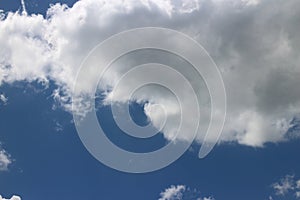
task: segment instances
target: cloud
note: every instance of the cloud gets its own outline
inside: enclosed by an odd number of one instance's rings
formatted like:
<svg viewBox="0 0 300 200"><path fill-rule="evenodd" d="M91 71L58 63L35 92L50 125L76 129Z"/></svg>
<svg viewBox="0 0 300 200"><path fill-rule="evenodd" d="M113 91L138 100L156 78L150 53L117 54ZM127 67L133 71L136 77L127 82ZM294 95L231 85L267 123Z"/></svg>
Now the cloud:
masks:
<svg viewBox="0 0 300 200"><path fill-rule="evenodd" d="M273 184L272 183L272 187L274 190L276 195L279 196L284 196L291 195L297 198L299 198L300 192L300 186L299 188L300 178L299 180L295 179L295 176L293 175L286 175L285 177L280 180L280 181Z"/></svg>
<svg viewBox="0 0 300 200"><path fill-rule="evenodd" d="M9 166L12 162L12 160L10 154L7 153L4 149L0 149L0 171L7 171Z"/></svg>
<svg viewBox="0 0 300 200"><path fill-rule="evenodd" d="M199 200L214 200L214 198L212 197L206 197L202 198L197 199Z"/></svg>
<svg viewBox="0 0 300 200"><path fill-rule="evenodd" d="M22 13L23 15L27 15L27 12L24 0L21 0L22 9Z"/></svg>
<svg viewBox="0 0 300 200"><path fill-rule="evenodd" d="M3 198L0 194L0 200L21 200L21 197L13 195L10 199Z"/></svg>
<svg viewBox="0 0 300 200"><path fill-rule="evenodd" d="M187 188L183 185L179 185L175 186L173 184L170 188L164 189L166 190L159 195L162 197L158 199L161 200L169 200L182 199L183 193L186 189Z"/></svg>
<svg viewBox="0 0 300 200"><path fill-rule="evenodd" d="M195 199L200 200L216 200L212 197L198 197L200 196L200 192L198 190L194 189L192 189L184 185L179 185L175 186L173 185L168 188L163 191L165 192L161 192L160 195L161 197L157 200L184 200L182 199L191 200Z"/></svg>
<svg viewBox="0 0 300 200"><path fill-rule="evenodd" d="M8 101L8 99L4 94L0 94L0 102L2 102L2 104L6 105Z"/></svg>
<svg viewBox="0 0 300 200"><path fill-rule="evenodd" d="M300 62L298 54L300 45L298 20L300 16L298 0L287 1L283 0L270 1L248 0L180 0L176 1L150 0L100 1L90 0L83 0L75 3L72 8L58 4L51 6L48 10L46 19L41 15L31 15L10 12L1 14L0 29L0 83L12 83L23 80L28 81L37 81L47 85L51 79L57 85L57 89L53 92L53 96L67 111L71 111L71 98L74 94L72 90L77 71L81 62L93 47L113 34L132 28L147 26L161 26L181 31L191 36L206 48L220 68L225 83L228 100L228 108L227 119L222 137L220 142L234 141L244 145L263 147L265 143L285 141L293 137L288 135L292 120L300 113L300 70L298 66ZM162 114L157 112L153 107L157 104L164 104L170 119L169 124L162 130L166 139L171 139L178 124L177 116L180 115L178 104L163 91L149 88L135 97L137 102L148 102L145 106L145 112L155 127L162 119ZM108 93L127 68L117 66L106 74L104 83L100 89ZM124 103L130 100L128 95L121 95L128 92L128 87L124 85L120 88L123 93L107 99L113 103ZM91 94L91 86L97 80L91 78L80 83L83 93ZM185 135L178 139L185 140L191 137L192 133L189 125L183 127ZM88 109L90 105L79 102L74 111L79 112ZM188 78L194 78L189 71L189 66L183 62L181 68L187 74ZM195 108L185 101L181 104L186 111L190 112ZM202 83L198 90L204 98L209 97ZM122 64L135 62L136 58L130 55ZM132 80L132 84L136 84L145 75L141 75ZM170 57L164 54L167 64L173 64ZM95 71L90 71L85 75L92 78ZM204 128L208 121L203 120L199 126ZM181 87L181 83L174 81L174 86ZM200 133L197 141L202 142L202 137ZM155 59L160 60L159 55L155 53ZM188 125L190 119L183 119ZM204 115L203 119L210 118ZM172 79L171 75L165 77ZM144 56L143 60L149 59Z"/></svg>
<svg viewBox="0 0 300 200"><path fill-rule="evenodd" d="M282 179L281 179L279 183L274 183L273 186L274 190L275 190L277 195L284 195L295 189L294 186L295 182L294 181L294 176L288 175L286 176Z"/></svg>

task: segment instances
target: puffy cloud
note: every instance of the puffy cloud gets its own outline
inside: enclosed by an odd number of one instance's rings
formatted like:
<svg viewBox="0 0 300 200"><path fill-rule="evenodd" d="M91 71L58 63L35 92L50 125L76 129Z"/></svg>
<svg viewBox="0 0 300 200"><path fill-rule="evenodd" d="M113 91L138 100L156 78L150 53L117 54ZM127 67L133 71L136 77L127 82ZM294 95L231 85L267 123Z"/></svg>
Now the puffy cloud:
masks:
<svg viewBox="0 0 300 200"><path fill-rule="evenodd" d="M0 149L0 171L4 171L8 170L8 167L12 162L11 156L3 149Z"/></svg>
<svg viewBox="0 0 300 200"><path fill-rule="evenodd" d="M21 197L14 195L9 199L3 198L0 194L0 200L21 200Z"/></svg>
<svg viewBox="0 0 300 200"><path fill-rule="evenodd" d="M158 199L161 200L169 200L182 199L183 193L185 191L186 187L184 185L180 185L174 186L173 184L170 188L164 189L166 190L159 195L162 197Z"/></svg>
<svg viewBox="0 0 300 200"><path fill-rule="evenodd" d="M36 80L47 85L50 80L54 81L58 88L53 92L53 97L63 105L66 110L71 111L71 99L73 86L76 75L81 62L93 47L111 35L127 29L146 26L159 26L171 28L184 32L203 44L220 68L225 83L228 100L228 108L227 119L221 141L236 141L241 144L253 146L262 146L266 143L284 141L289 137L287 133L291 127L291 123L300 110L300 96L299 79L300 73L298 52L300 46L298 21L299 15L299 1L295 0L288 1L282 0L270 1L248 0L180 0L176 1L150 0L127 0L123 1L89 0L83 0L75 3L73 7L69 8L65 5L57 4L49 8L46 19L41 15L31 15L15 13L1 14L0 29L0 83L11 83L21 80L32 81ZM163 130L165 138L169 139L173 137L178 121L176 116L180 115L178 104L163 91L149 88L139 94L135 100L139 102L148 102L145 106L145 112L155 127L162 119L162 115L154 108L156 104L163 104L170 119L169 123ZM125 69L122 65L109 71L102 86L101 90L110 90L120 78ZM128 90L124 84L121 88L122 93L111 98L107 97L112 103L129 101ZM91 78L80 83L83 92L89 94L91 86L97 80ZM186 134L179 139L185 140L193 135L187 124L183 129ZM188 112L194 110L193 106L184 101L181 106ZM88 109L90 105L78 103L77 112ZM136 84L145 75L141 75L132 80L132 84ZM183 71L188 71L190 66L181 62ZM123 63L134 63L134 57L129 57ZM94 71L89 71L86 77L93 77ZM199 92L205 91L206 87L199 87ZM174 82L175 86L182 87L181 83ZM201 142L202 138L199 133L198 141ZM191 73L187 73L188 77L192 79ZM168 56L167 63L172 64ZM190 119L183 119L188 124ZM204 119L201 124L208 124ZM204 92L204 98L209 95ZM182 93L186 92L183 88Z"/></svg>

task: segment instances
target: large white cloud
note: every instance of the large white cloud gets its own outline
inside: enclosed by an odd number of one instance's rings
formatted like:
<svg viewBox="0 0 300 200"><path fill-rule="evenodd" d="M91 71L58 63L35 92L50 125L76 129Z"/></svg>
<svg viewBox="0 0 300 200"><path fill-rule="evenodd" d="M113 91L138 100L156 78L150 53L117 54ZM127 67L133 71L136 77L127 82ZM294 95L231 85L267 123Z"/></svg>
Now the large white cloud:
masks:
<svg viewBox="0 0 300 200"><path fill-rule="evenodd" d="M54 98L60 101L66 110L71 110L70 99L75 78L79 65L90 50L97 44L113 34L131 28L147 26L161 26L175 29L184 32L203 44L219 66L226 86L228 101L228 115L221 141L236 141L241 144L256 146L262 146L267 142L277 142L287 140L287 130L292 126L291 121L299 113L300 105L300 71L298 54L300 45L298 20L300 16L299 7L300 2L296 0L285 1L281 0L272 1L244 0L202 0L196 1L180 0L176 1L144 0L107 1L103 0L83 0L74 4L72 8L58 4L50 7L46 19L41 15L30 15L14 13L2 14L0 25L0 83L6 82L11 83L21 80L32 81L37 80L45 84L51 79L58 85L58 89L53 93ZM151 102L145 105L145 111L155 126L162 119L161 114L152 109L153 103L164 103L170 118L179 114L176 103L162 92L155 93L148 90L137 97L138 101ZM124 69L120 66L107 75L103 90L111 87L120 77ZM163 131L166 138L172 138L177 122L175 118ZM129 97L122 95L115 95L111 102L127 102ZM82 83L83 91L88 92L94 80L90 79ZM191 135L188 125L184 129L186 133L181 139L188 139ZM187 110L195 108L183 102L183 108ZM128 89L125 84L122 88L124 94ZM197 139L201 142L201 136Z"/></svg>

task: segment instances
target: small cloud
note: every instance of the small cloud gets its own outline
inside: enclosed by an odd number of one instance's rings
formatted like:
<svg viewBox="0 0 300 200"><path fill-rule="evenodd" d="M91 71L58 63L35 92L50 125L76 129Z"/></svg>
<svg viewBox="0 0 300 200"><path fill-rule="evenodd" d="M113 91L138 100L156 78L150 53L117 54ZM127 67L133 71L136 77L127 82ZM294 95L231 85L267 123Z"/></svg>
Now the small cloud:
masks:
<svg viewBox="0 0 300 200"><path fill-rule="evenodd" d="M297 189L300 189L300 180L298 180L296 184Z"/></svg>
<svg viewBox="0 0 300 200"><path fill-rule="evenodd" d="M7 104L8 100L8 99L4 94L0 94L0 102L5 105Z"/></svg>
<svg viewBox="0 0 300 200"><path fill-rule="evenodd" d="M212 197L205 197L203 198L199 198L196 200L216 200Z"/></svg>
<svg viewBox="0 0 300 200"><path fill-rule="evenodd" d="M272 184L272 188L275 190L275 194L278 196L295 196L296 198L300 198L300 180L296 180L294 175L286 175L286 176L279 181L279 182ZM274 199L270 196L269 200L273 200Z"/></svg>
<svg viewBox="0 0 300 200"><path fill-rule="evenodd" d="M161 197L157 200L185 200L183 199L190 200L215 200L212 196L206 197L200 197L200 194L199 190L195 189L192 189L184 185L180 185L174 186L176 185L171 185L170 187L164 190L164 192L161 192L160 195Z"/></svg>
<svg viewBox="0 0 300 200"><path fill-rule="evenodd" d="M7 171L8 169L8 167L12 162L10 154L9 154L3 149L1 150L0 151L0 171Z"/></svg>
<svg viewBox="0 0 300 200"><path fill-rule="evenodd" d="M276 195L284 195L288 193L293 190L294 190L294 175L286 175L285 177L281 179L278 183L274 183L273 186L272 184L274 191L275 189Z"/></svg>
<svg viewBox="0 0 300 200"><path fill-rule="evenodd" d="M269 196L269 200L273 200L272 196Z"/></svg>
<svg viewBox="0 0 300 200"><path fill-rule="evenodd" d="M21 200L21 197L14 195L9 199L3 198L0 194L0 200Z"/></svg>
<svg viewBox="0 0 300 200"><path fill-rule="evenodd" d="M63 130L63 125L58 122L55 122L55 131L58 132L62 132Z"/></svg>
<svg viewBox="0 0 300 200"><path fill-rule="evenodd" d="M27 15L27 12L24 0L21 0L22 12L23 15Z"/></svg>
<svg viewBox="0 0 300 200"><path fill-rule="evenodd" d="M176 186L172 185L170 188L164 189L166 190L159 195L162 197L158 199L161 200L181 200L183 195L183 193L186 189L186 186L182 185L178 185Z"/></svg>

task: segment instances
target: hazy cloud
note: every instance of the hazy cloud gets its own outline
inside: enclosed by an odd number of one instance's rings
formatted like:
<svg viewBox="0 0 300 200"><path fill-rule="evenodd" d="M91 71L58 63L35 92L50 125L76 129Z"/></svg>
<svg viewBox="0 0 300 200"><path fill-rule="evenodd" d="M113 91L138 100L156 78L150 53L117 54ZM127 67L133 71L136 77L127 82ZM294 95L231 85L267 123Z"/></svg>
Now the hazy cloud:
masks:
<svg viewBox="0 0 300 200"><path fill-rule="evenodd" d="M299 184L300 180L297 180L294 175L286 175L285 177L280 180L280 181L273 184L272 185L272 186L274 190L276 195L281 196L293 196L297 198L299 198L300 190Z"/></svg>

